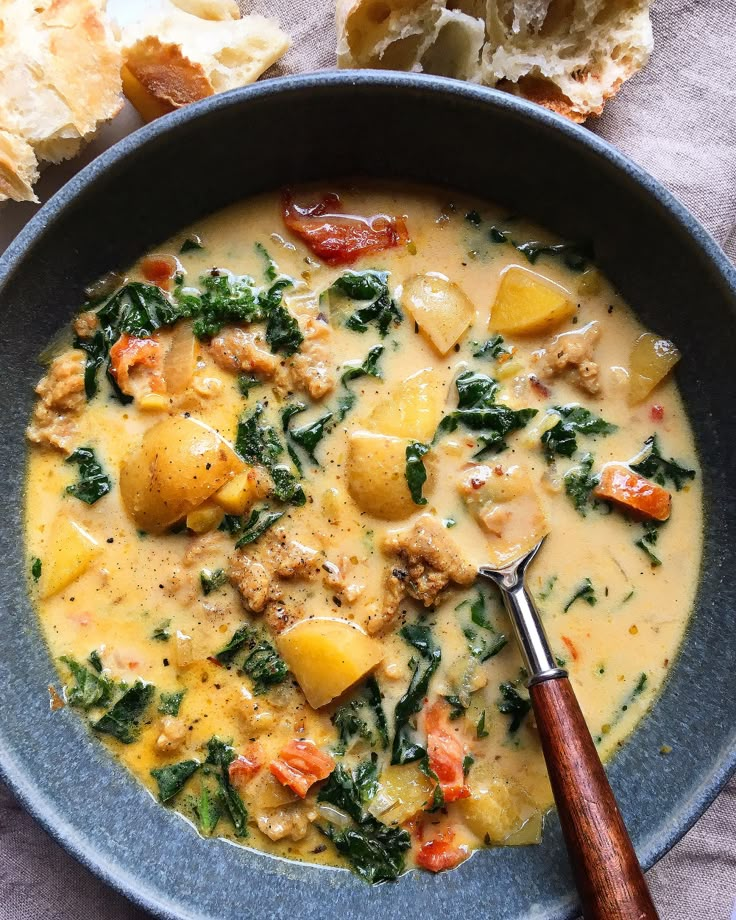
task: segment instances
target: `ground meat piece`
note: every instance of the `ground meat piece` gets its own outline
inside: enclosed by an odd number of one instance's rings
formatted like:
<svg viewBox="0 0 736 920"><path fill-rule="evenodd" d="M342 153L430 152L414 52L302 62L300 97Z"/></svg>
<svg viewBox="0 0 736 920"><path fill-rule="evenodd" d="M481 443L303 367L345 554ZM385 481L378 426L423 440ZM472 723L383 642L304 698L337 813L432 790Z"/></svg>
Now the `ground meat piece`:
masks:
<svg viewBox="0 0 736 920"><path fill-rule="evenodd" d="M34 443L53 447L67 454L71 453L73 440L77 432L76 417L81 413L86 401L84 385L85 354L79 350L71 350L54 359L45 375L35 389L39 399L35 405L31 423L26 432L28 439Z"/></svg>
<svg viewBox="0 0 736 920"><path fill-rule="evenodd" d="M246 609L253 613L262 613L270 601L280 598L280 592L271 575L261 563L252 559L245 552L238 552L231 558L229 573L230 581L239 592Z"/></svg>
<svg viewBox="0 0 736 920"><path fill-rule="evenodd" d="M286 532L281 528L275 528L265 549L264 562L276 576L283 578L302 578L310 580L320 573L322 561L321 554L317 551L295 540L288 539Z"/></svg>
<svg viewBox="0 0 736 920"><path fill-rule="evenodd" d="M158 751L168 753L179 749L182 745L185 739L187 732L187 727L184 720L170 716L165 716L161 721L161 730L155 745Z"/></svg>
<svg viewBox="0 0 736 920"><path fill-rule="evenodd" d="M72 323L75 334L81 338L86 339L91 338L99 328L99 322L96 311L86 311L77 315Z"/></svg>
<svg viewBox="0 0 736 920"><path fill-rule="evenodd" d="M365 592L365 585L349 578L354 571L356 567L346 555L340 554L337 558L337 562L326 561L322 566L323 572L322 578L325 586L333 589L343 601L351 605Z"/></svg>
<svg viewBox="0 0 736 920"><path fill-rule="evenodd" d="M287 837L294 841L299 841L305 837L312 822L316 820L318 813L314 807L310 804L300 802L270 810L258 817L257 822L258 829L273 841L277 841Z"/></svg>
<svg viewBox="0 0 736 920"><path fill-rule="evenodd" d="M236 373L244 372L258 374L269 379L275 378L281 369L279 357L271 354L261 333L247 330L237 326L228 326L212 339L207 347L216 364L224 370Z"/></svg>
<svg viewBox="0 0 736 920"><path fill-rule="evenodd" d="M599 367L593 360L595 348L601 334L600 325L596 322L592 322L579 330L565 333L556 336L540 351L535 354L538 364L539 375L545 379L550 379L569 369L574 383L583 390L592 395L600 394Z"/></svg>
<svg viewBox="0 0 736 920"><path fill-rule="evenodd" d="M313 399L320 399L335 389L336 381L336 368L331 344L332 340L332 330L326 317L320 312L318 303L310 294L310 298L292 298L289 303L289 309L298 321L303 340L299 350L291 359L289 367L294 388L306 391Z"/></svg>
<svg viewBox="0 0 736 920"><path fill-rule="evenodd" d="M383 543L383 550L387 555L396 557L385 578L383 603L380 615L372 619L367 626L369 632L375 633L383 629L393 621L404 597L409 596L423 603L426 608L439 603L443 591L452 583L463 586L472 584L477 575L474 565L463 557L440 520L430 514L422 514L411 527L388 534Z"/></svg>

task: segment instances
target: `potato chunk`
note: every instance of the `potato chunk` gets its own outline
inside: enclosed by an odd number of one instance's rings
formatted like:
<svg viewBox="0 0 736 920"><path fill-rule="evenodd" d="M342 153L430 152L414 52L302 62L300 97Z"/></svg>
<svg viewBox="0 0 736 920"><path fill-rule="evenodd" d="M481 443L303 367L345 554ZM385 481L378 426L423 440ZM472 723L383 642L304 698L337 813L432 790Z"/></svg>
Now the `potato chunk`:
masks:
<svg viewBox="0 0 736 920"><path fill-rule="evenodd" d="M481 763L471 774L469 782L471 793L470 797L460 801L458 805L468 826L479 839L498 845L524 845L538 842L541 834L542 818L541 813L522 787L512 780L504 781L492 775Z"/></svg>
<svg viewBox="0 0 736 920"><path fill-rule="evenodd" d="M673 343L652 333L644 333L635 342L629 359L629 403L633 405L645 399L651 392L670 372L681 358L681 354Z"/></svg>
<svg viewBox="0 0 736 920"><path fill-rule="evenodd" d="M462 336L474 319L475 309L472 303L458 285L443 275L435 272L415 275L404 284L401 299L401 303L417 324L421 333L431 344L441 356L446 355Z"/></svg>
<svg viewBox="0 0 736 920"><path fill-rule="evenodd" d="M245 465L232 448L215 430L193 418L181 416L166 419L155 425L146 432L140 445L129 453L121 465L120 480L121 496L127 511L140 529L154 533L162 532L196 508L230 479L243 470Z"/></svg>
<svg viewBox="0 0 736 920"><path fill-rule="evenodd" d="M567 291L558 285L529 270L516 266L511 266L503 272L500 285L491 312L489 328L494 331L505 334L531 334L544 332L559 324L573 315L576 308Z"/></svg>
<svg viewBox="0 0 736 920"><path fill-rule="evenodd" d="M407 378L391 390L390 394L375 406L365 423L366 429L376 433L414 439L423 442L431 441L440 421L446 397L446 386L437 373L431 369L424 369Z"/></svg>
<svg viewBox="0 0 736 920"><path fill-rule="evenodd" d="M48 549L44 557L40 585L40 596L45 599L61 591L83 574L100 550L98 542L83 528L60 512L52 523L50 532Z"/></svg>
<svg viewBox="0 0 736 920"><path fill-rule="evenodd" d="M368 673L382 660L383 654L380 644L350 621L326 618L314 618L299 621L277 637L276 641L279 652L290 668L311 706L317 709L339 696Z"/></svg>
<svg viewBox="0 0 736 920"><path fill-rule="evenodd" d="M549 523L539 495L526 471L517 465L506 468L478 465L468 470L462 477L459 488L468 506L486 532L488 544L488 565L493 568L503 568L527 552L549 532Z"/></svg>
<svg viewBox="0 0 736 920"><path fill-rule="evenodd" d="M227 514L242 514L252 506L259 496L260 490L258 476L255 470L251 468L237 475L218 490L213 497L213 501L221 507Z"/></svg>
<svg viewBox="0 0 736 920"><path fill-rule="evenodd" d="M412 441L407 438L385 436L359 430L350 436L347 474L349 491L361 510L386 520L399 520L405 518L417 510L418 506L413 502L405 476L406 462L406 448ZM428 494L431 481L431 465L425 456L425 468L429 477L424 487L424 496Z"/></svg>
<svg viewBox="0 0 736 920"><path fill-rule="evenodd" d="M430 802L435 784L414 762L403 765L388 766L381 772L379 789L369 808L372 814L384 823L391 825L401 824L425 809Z"/></svg>

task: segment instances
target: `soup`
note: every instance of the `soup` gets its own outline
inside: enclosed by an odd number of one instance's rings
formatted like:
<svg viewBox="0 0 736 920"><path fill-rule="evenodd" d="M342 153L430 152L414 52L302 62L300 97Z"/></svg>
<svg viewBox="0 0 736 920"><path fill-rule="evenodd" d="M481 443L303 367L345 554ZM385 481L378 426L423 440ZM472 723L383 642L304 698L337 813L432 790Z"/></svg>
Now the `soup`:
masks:
<svg viewBox="0 0 736 920"><path fill-rule="evenodd" d="M286 858L347 866L369 881L389 880L413 865L433 871L454 867L480 847L537 843L552 799L520 662L496 589L475 579L479 565L503 566L550 533L528 577L558 661L568 671L602 758L612 755L651 705L677 653L693 602L701 548L702 506L692 435L671 370L679 356L674 345L645 330L585 252L493 207L434 191L349 186L258 197L200 221L122 274L98 283L47 369L30 426L26 521L31 590L64 686L51 703L77 708L93 730L162 803L181 812L203 836L223 836Z"/></svg>

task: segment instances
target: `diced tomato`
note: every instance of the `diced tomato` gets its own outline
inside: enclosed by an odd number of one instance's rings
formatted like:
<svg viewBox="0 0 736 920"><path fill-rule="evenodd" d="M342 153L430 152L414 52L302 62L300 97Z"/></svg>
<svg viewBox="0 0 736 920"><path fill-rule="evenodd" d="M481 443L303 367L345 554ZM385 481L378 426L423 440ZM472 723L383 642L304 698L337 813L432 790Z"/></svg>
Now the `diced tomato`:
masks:
<svg viewBox="0 0 736 920"><path fill-rule="evenodd" d="M603 467L599 483L592 492L596 497L611 501L638 515L661 521L666 521L670 517L671 503L671 494L660 486L646 479L623 464L609 463Z"/></svg>
<svg viewBox="0 0 736 920"><path fill-rule="evenodd" d="M573 642L569 637L565 636L561 636L561 639L569 651L573 659L574 660L578 660L579 654L577 648Z"/></svg>
<svg viewBox="0 0 736 920"><path fill-rule="evenodd" d="M111 371L122 391L128 395L132 395L130 373L134 367L140 367L148 369L152 372L148 377L148 388L150 392L159 393L165 393L165 384L162 372L164 355L162 347L155 335L150 338L140 338L124 333L110 349L110 363Z"/></svg>
<svg viewBox="0 0 736 920"><path fill-rule="evenodd" d="M416 857L416 862L420 867L433 872L437 872L456 867L468 857L467 847L460 847L453 844L454 832L450 831L440 834L432 840L424 844L419 850Z"/></svg>
<svg viewBox="0 0 736 920"><path fill-rule="evenodd" d="M381 214L368 217L343 213L339 195L329 192L315 205L306 207L295 204L291 192L287 191L283 197L283 218L287 228L300 237L318 257L331 265L351 264L362 255L373 253L405 244L409 238L405 222L402 217Z"/></svg>
<svg viewBox="0 0 736 920"><path fill-rule="evenodd" d="M263 751L258 743L254 742L229 764L228 773L231 783L238 788L242 788L261 768L263 764Z"/></svg>
<svg viewBox="0 0 736 920"><path fill-rule="evenodd" d="M663 406L659 405L652 405L650 409L650 417L652 421L662 421L664 418L664 410Z"/></svg>
<svg viewBox="0 0 736 920"><path fill-rule="evenodd" d="M177 261L173 256L148 256L141 261L141 272L146 280L167 291L171 289L171 283L179 268Z"/></svg>
<svg viewBox="0 0 736 920"><path fill-rule="evenodd" d="M438 701L426 712L425 725L427 736L427 748L430 769L436 774L446 804L469 796L470 792L465 783L463 767L466 750L456 733L449 729L446 713L446 706Z"/></svg>
<svg viewBox="0 0 736 920"><path fill-rule="evenodd" d="M277 757L269 766L270 771L283 785L288 787L303 799L313 784L328 777L335 767L335 762L331 756L321 751L313 742L306 740L290 740Z"/></svg>

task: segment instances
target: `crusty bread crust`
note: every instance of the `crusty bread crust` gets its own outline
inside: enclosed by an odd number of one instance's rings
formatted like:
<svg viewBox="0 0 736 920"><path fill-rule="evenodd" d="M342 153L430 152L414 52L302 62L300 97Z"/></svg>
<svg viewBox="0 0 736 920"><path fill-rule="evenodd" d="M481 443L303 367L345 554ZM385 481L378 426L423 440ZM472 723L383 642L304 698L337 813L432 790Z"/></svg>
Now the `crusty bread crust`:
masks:
<svg viewBox="0 0 736 920"><path fill-rule="evenodd" d="M37 161L58 162L76 154L102 123L114 117L121 107L120 51L104 16L104 0L4 0L0 25L0 131L4 132L1 199L35 200L30 185L37 176Z"/></svg>
<svg viewBox="0 0 736 920"><path fill-rule="evenodd" d="M601 111L606 100L646 63L653 45L648 0L477 0L336 0L337 56L340 67L379 67L436 73L477 81L522 96L579 123Z"/></svg>
<svg viewBox="0 0 736 920"><path fill-rule="evenodd" d="M148 14L123 26L121 36L124 49L124 92L146 120L215 93L253 82L285 53L290 43L289 38L274 21L258 15L241 16L231 0L152 0Z"/></svg>

